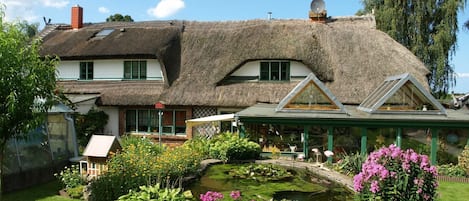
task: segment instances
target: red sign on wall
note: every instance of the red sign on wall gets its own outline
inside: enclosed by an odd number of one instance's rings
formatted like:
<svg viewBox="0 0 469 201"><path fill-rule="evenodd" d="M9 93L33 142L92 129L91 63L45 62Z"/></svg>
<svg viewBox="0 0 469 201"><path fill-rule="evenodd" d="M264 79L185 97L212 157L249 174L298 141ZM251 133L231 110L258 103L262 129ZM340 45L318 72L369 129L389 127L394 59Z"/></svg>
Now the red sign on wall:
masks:
<svg viewBox="0 0 469 201"><path fill-rule="evenodd" d="M156 104L155 102L155 108L158 109L164 109L165 107L166 106L162 103L161 102L157 102Z"/></svg>

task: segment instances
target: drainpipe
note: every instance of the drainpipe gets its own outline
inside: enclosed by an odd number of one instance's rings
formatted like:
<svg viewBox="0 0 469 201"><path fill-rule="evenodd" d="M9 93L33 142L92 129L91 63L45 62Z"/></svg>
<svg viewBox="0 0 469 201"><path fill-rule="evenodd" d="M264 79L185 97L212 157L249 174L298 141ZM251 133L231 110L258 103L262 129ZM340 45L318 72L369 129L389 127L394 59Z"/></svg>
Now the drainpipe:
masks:
<svg viewBox="0 0 469 201"><path fill-rule="evenodd" d="M65 113L64 116L65 120L69 121L71 123L72 127L72 142L74 146L74 157L78 157L78 152L77 137L74 123L74 119L70 117L70 114L69 113Z"/></svg>

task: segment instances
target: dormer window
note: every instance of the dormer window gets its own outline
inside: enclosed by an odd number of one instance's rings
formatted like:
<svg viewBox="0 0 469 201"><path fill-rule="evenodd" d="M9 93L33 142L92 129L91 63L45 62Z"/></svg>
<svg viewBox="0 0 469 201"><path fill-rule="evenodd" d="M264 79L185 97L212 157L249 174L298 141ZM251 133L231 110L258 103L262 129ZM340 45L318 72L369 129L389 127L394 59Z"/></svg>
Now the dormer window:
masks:
<svg viewBox="0 0 469 201"><path fill-rule="evenodd" d="M80 62L80 80L93 80L93 70L94 72L93 66L93 62Z"/></svg>
<svg viewBox="0 0 469 201"><path fill-rule="evenodd" d="M259 80L264 81L289 81L290 79L290 62L288 61L262 61L264 62L260 62L260 75Z"/></svg>
<svg viewBox="0 0 469 201"><path fill-rule="evenodd" d="M147 61L124 61L124 79L131 80L145 80L147 77Z"/></svg>

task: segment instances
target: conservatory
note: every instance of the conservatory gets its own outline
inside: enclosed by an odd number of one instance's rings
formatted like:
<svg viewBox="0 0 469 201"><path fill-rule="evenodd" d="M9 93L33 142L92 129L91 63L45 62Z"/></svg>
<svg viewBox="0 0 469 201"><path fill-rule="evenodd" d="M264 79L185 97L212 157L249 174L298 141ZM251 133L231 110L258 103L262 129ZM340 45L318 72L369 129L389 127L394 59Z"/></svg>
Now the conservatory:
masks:
<svg viewBox="0 0 469 201"><path fill-rule="evenodd" d="M348 105L340 103L334 95L314 74L310 74L306 79L301 82L278 104L256 104L236 114L236 118L241 123L240 135L248 137L258 142L266 153L276 148L282 153L309 158L314 158L328 150L338 154L346 154L357 152L365 154L382 146L393 144L406 149L411 148L420 153L429 155L433 164L442 163L457 162L457 156L469 141L469 110L465 108L457 110L445 108L414 78L409 74L405 74L389 77L358 105ZM326 160L334 160L330 157Z"/></svg>

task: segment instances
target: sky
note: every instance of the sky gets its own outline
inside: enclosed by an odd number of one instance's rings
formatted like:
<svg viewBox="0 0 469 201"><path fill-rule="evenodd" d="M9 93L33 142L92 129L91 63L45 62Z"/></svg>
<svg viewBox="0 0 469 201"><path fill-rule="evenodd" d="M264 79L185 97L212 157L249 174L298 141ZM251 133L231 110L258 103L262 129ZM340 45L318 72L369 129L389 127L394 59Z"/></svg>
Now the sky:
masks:
<svg viewBox="0 0 469 201"><path fill-rule="evenodd" d="M80 5L84 10L84 23L90 22L93 23L100 22L104 22L107 17L114 14L119 13L123 15L130 15L135 21L168 20L221 21L258 19L266 19L268 16L268 12L272 12L272 18L277 19L304 19L308 17L308 13L311 0L0 0L0 3L6 5L5 17L8 21L25 20L31 23L40 23L40 28L44 27L44 22L43 18L51 19L51 23L63 23L70 24L71 7L75 5ZM456 86L449 90L458 93L469 93L469 59L465 56L469 56L469 30L461 29L458 34L458 42L456 52L453 58L452 63L457 74ZM352 16L362 7L361 0L325 0L327 12L328 16ZM469 10L459 14L458 19L461 28L463 22L469 19Z"/></svg>

